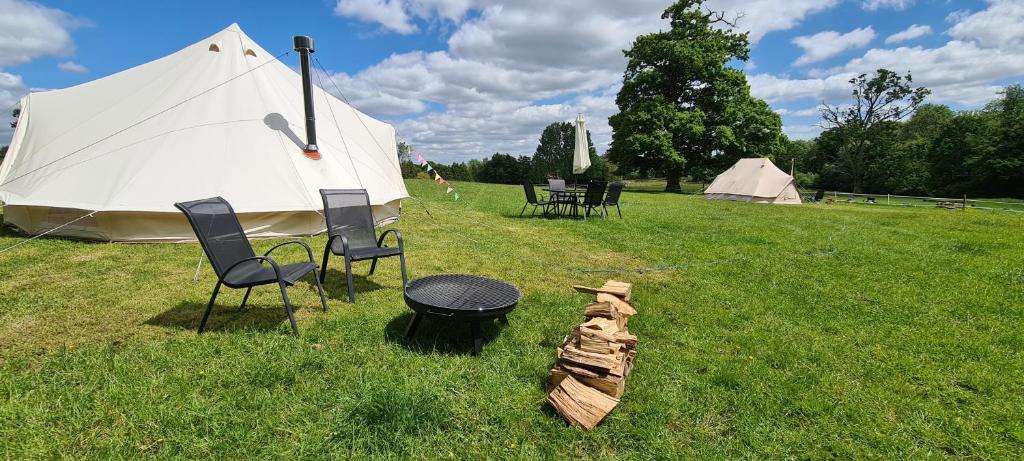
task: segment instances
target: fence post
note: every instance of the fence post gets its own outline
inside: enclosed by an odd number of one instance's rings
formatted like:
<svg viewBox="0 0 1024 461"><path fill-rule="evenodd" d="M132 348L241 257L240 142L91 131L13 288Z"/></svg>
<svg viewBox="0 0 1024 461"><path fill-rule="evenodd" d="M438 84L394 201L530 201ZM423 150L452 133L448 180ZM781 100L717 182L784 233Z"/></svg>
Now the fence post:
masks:
<svg viewBox="0 0 1024 461"><path fill-rule="evenodd" d="M891 194L888 194L887 192L887 205L890 205L890 198Z"/></svg>

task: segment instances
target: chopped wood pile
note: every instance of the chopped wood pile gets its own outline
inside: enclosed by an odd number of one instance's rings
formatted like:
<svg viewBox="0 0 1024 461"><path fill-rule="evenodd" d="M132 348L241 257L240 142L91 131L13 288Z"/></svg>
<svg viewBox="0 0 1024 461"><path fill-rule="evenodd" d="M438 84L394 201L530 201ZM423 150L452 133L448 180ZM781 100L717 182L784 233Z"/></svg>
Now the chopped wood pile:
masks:
<svg viewBox="0 0 1024 461"><path fill-rule="evenodd" d="M609 280L600 289L576 285L572 287L578 292L595 294L595 302L586 306L584 311L585 321L574 328L564 340L554 367L550 370L548 380L549 394L547 400L568 423L593 430L617 405L624 391L625 382L631 371L636 352L637 338L628 332L627 325L629 318L638 312L631 303L632 284Z"/></svg>

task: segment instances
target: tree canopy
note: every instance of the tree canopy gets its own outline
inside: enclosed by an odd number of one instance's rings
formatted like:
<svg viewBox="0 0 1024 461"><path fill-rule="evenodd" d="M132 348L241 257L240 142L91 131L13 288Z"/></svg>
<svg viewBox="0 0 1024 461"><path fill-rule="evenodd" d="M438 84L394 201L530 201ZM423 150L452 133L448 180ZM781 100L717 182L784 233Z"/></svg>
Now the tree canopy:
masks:
<svg viewBox="0 0 1024 461"><path fill-rule="evenodd" d="M622 87L615 100L621 112L608 119L614 131L608 157L624 172L637 172L643 174L664 174L668 180L666 190L679 190L679 180L686 173L700 180L745 156L769 156L782 151L785 145L781 119L764 101L752 97L744 73L727 65L732 60L746 61L749 57L749 41L746 33L737 33L722 13L703 9L703 0L680 0L666 9L662 17L670 21L670 30L639 36L625 55L628 59Z"/></svg>
<svg viewBox="0 0 1024 461"><path fill-rule="evenodd" d="M801 186L849 191L853 181L840 153L859 135L864 135L860 181L861 191L866 193L958 197L964 194L976 197L1024 197L1024 148L1020 135L1024 130L1024 88L1014 84L1004 89L998 98L980 110L956 112L945 106L932 104L922 104L903 122L891 120L877 121L867 133L851 132L862 127L846 125L830 128L814 140L789 142L785 153L775 159L782 161L794 160L797 181Z"/></svg>
<svg viewBox="0 0 1024 461"><path fill-rule="evenodd" d="M848 80L852 87L852 103L847 106L835 106L823 104L822 113L824 126L835 131L838 136L835 153L837 170L848 182L855 194L863 190L868 168L879 164L868 157L877 153L878 139L892 134L892 122L898 122L911 115L931 91L923 87L913 88L911 73L902 76L887 69L878 69L870 79L866 73Z"/></svg>
<svg viewBox="0 0 1024 461"><path fill-rule="evenodd" d="M585 173L578 175L572 174L572 166L575 150L575 136L576 128L573 123L565 122L556 122L547 126L543 131L540 137L539 143L532 158L532 171L531 179L538 181L550 176L561 178L572 178L584 181L606 177L608 168L605 161L597 153L590 136L591 131L587 130L587 137L591 166Z"/></svg>

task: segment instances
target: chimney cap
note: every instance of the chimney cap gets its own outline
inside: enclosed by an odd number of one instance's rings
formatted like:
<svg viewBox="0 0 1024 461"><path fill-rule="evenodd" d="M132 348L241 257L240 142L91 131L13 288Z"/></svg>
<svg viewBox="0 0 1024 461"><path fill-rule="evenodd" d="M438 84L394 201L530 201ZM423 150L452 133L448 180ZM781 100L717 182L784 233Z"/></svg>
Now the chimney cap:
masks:
<svg viewBox="0 0 1024 461"><path fill-rule="evenodd" d="M312 38L308 36L294 36L293 39L294 51L307 51L311 53L314 52L314 43Z"/></svg>

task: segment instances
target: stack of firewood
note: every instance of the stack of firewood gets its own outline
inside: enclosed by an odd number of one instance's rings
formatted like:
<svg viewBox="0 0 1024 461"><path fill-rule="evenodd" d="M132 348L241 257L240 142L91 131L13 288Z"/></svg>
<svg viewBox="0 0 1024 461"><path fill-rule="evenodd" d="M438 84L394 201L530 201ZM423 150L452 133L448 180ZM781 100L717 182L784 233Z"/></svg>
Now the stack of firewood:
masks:
<svg viewBox="0 0 1024 461"><path fill-rule="evenodd" d="M602 422L617 405L623 393L626 379L630 374L635 356L637 338L628 332L627 325L629 318L638 312L630 302L632 284L610 280L599 288L573 286L577 291L596 295L596 301L585 308L585 322L575 327L559 349L556 364L550 371L548 381L550 392L547 400L568 423L592 429Z"/></svg>

